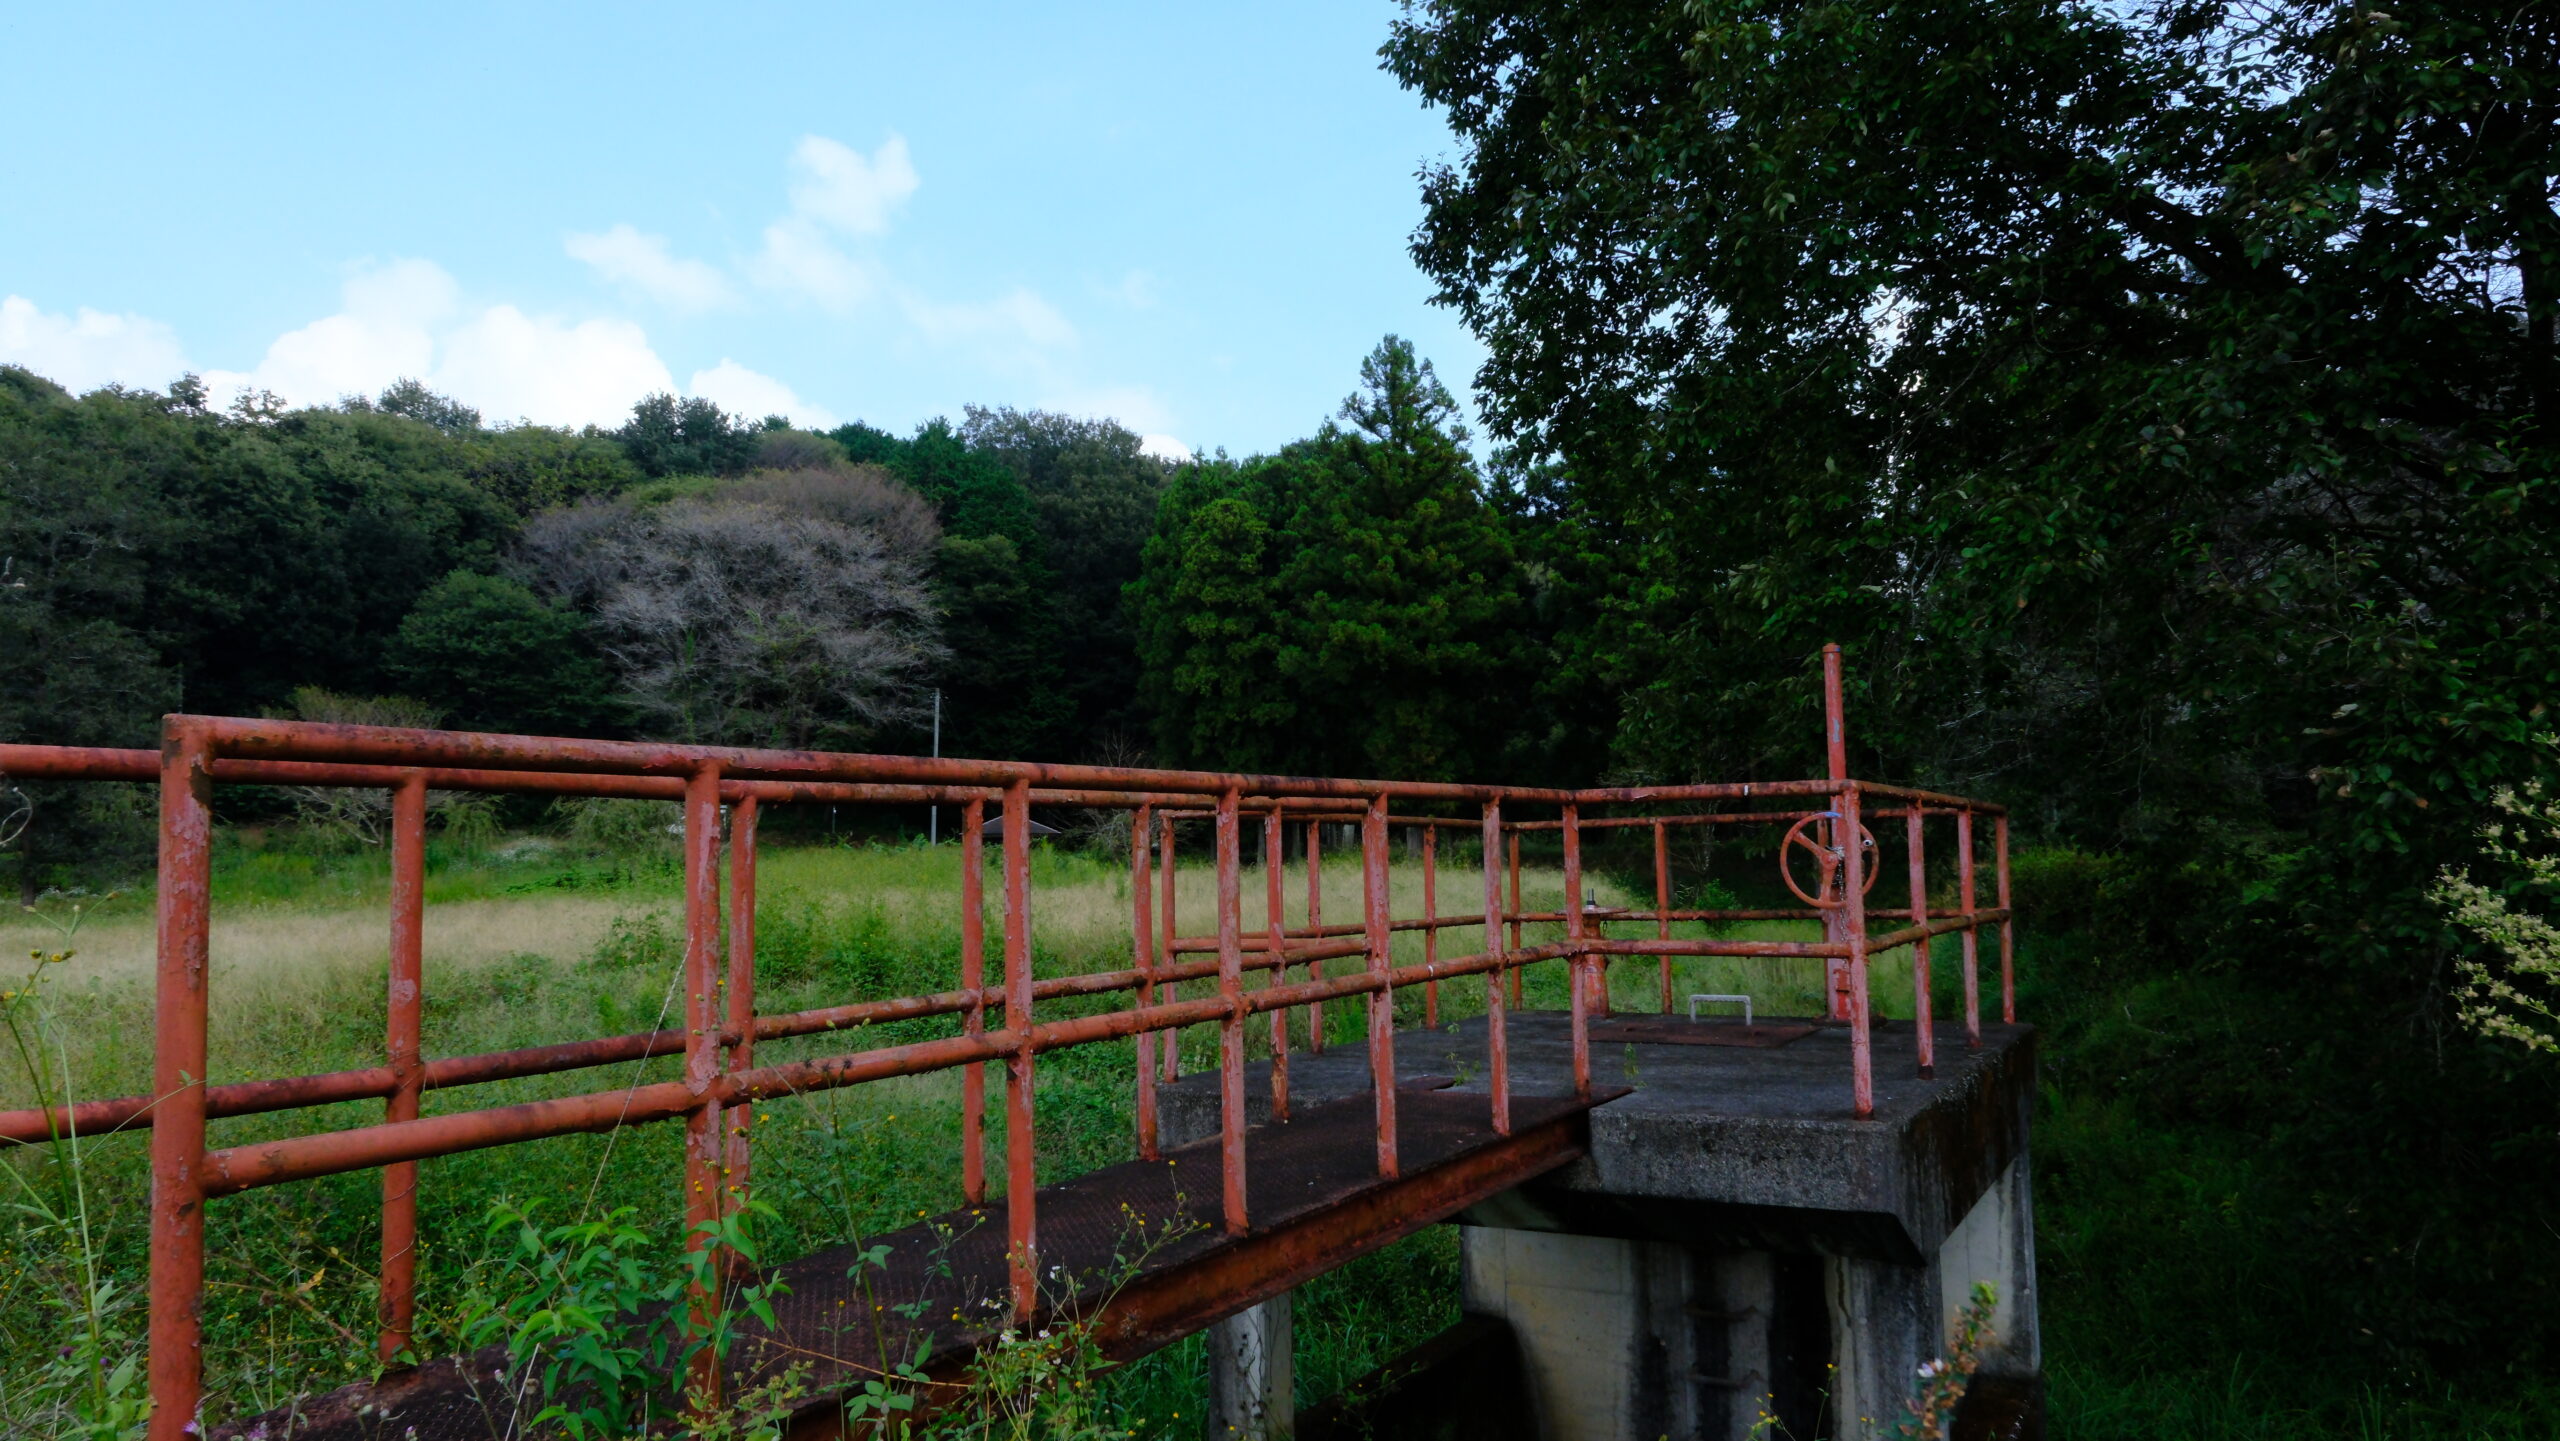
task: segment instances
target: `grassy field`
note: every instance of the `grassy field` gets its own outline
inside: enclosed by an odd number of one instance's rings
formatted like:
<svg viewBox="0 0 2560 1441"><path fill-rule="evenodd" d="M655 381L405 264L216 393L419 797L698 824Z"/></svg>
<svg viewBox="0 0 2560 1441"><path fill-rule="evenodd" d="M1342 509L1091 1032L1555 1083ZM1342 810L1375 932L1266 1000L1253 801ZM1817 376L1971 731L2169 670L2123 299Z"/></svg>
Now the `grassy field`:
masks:
<svg viewBox="0 0 2560 1441"><path fill-rule="evenodd" d="M2203 1306L2251 1304L2244 1290L2265 1272L2211 1231L2237 1158L2128 1132L2118 1118L2050 1091L2039 1123L2038 1166L2067 1165L2068 1185L2038 1187L2056 1434L2066 1437L2541 1436L2552 1430L2536 1395L2461 1399L2366 1377L2309 1377L2245 1357L2206 1362L2175 1342ZM604 850L524 835L465 854L433 851L428 885L426 1043L429 1055L486 1051L646 1028L675 1014L680 881L671 847ZM211 1080L227 1081L376 1064L381 1053L387 869L378 851L314 851L283 835L225 833L216 856ZM369 1374L378 1178L360 1174L253 1192L209 1207L208 1366L216 1420ZM959 934L956 846L770 846L763 861L758 983L768 1011L941 989L956 983ZM88 1324L69 1304L106 1290L97 1330L128 1351L139 1341L145 1175L138 1136L85 1141L75 1194L65 1167L33 1153L11 1159L18 1195L86 1218L86 1244L20 1210L0 1221L0 1425L11 1434L65 1434L66 1336ZM757 1132L757 1193L777 1210L767 1244L787 1257L958 1205L958 1076L944 1072L778 1103ZM422 1351L454 1350L463 1299L499 1272L486 1218L501 1200L557 1222L628 1208L665 1249L679 1241L678 1127L652 1126L427 1162L422 1175ZM31 1103L29 1068L84 1099L147 1089L152 935L147 896L81 899L72 960L42 968L46 1044L7 1066L0 1105ZM1307 1286L1297 1314L1299 1400L1308 1405L1455 1318L1456 1243L1445 1226ZM1124 861L1044 848L1033 861L1035 958L1042 975L1128 965L1129 884ZM1130 1046L1114 1043L1042 1057L1039 1170L1051 1180L1131 1155ZM1106 1408L1128 1433L1189 1434L1203 1398L1196 1340L1107 1376ZM1751 992L1773 1014L1819 1010L1819 962L1680 962L1682 989ZM427 1112L602 1089L673 1075L673 1060L428 1095ZM375 1119L377 1103L321 1115L217 1121L215 1145ZM72 900L0 922L0 956L61 949ZM1359 873L1347 854L1326 870L1327 918L1357 916ZM1210 916L1212 876L1190 864L1179 874L1187 932ZM1909 1015L1908 970L1889 957L1873 982L1884 1015ZM1481 890L1464 859L1443 869L1441 908L1461 911ZM2095 1259L2154 1244L2168 1248L2135 1285ZM1618 968L1619 1003L1649 1010L1653 972L1644 962ZM1560 905L1559 874L1534 867L1525 878L1531 907ZM1530 1005L1563 1005L1561 967L1531 974ZM760 1060L842 1048L839 1036L760 1046ZM1419 913L1418 867L1397 865L1397 913ZM1445 1014L1475 1013L1480 982L1445 987ZM1212 1063L1215 1035L1204 1028L1184 1040L1187 1065ZM885 1028L881 1042L948 1032L935 1020ZM2029 936L2024 969L2070 964ZM1955 1003L1954 965L1942 950L1940 1014ZM1260 923L1258 872L1245 888L1248 930ZM1592 891L1602 903L1631 900L1602 873ZM1358 1033L1356 1003L1342 1004L1334 1033ZM1418 1025L1420 995L1406 992L1399 1010ZM1293 918L1305 891L1293 871L1287 892ZM1406 935L1398 959L1419 959L1420 938Z"/></svg>

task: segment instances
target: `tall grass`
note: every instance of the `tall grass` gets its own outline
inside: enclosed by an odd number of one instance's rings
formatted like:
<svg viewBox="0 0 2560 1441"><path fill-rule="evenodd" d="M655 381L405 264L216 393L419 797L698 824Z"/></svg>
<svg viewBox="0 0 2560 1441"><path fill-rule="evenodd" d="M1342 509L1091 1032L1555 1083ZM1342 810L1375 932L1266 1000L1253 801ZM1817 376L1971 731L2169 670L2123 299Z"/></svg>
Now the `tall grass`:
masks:
<svg viewBox="0 0 2560 1441"><path fill-rule="evenodd" d="M2521 1437L2553 1434L2554 1397L2529 1383L2488 1402L2390 1377L2307 1375L2227 1350L2250 1330L2220 1324L2233 1311L2317 1305L2316 1277L2274 1296L2286 1273L2267 1259L2282 1228L2253 1215L2247 1155L2132 1127L2118 1110L2048 1091L2038 1131L2043 1299L2056 1434L2071 1437ZM672 847L642 838L613 849L542 836L430 852L427 931L427 1053L453 1055L648 1028L675 1015L681 884ZM381 855L226 834L216 853L212 1078L217 1082L375 1064L381 1057L388 875ZM139 1135L8 1156L13 1195L48 1200L0 1215L0 1431L73 1435L66 1389L78 1370L97 1383L138 1346L147 1174ZM208 1208L207 1358L213 1419L246 1414L370 1373L378 1179L369 1172L252 1192ZM958 847L903 846L769 848L762 863L758 986L767 1011L950 988L959 974ZM757 1135L757 1194L775 1208L767 1254L787 1257L958 1206L958 1076L942 1073L797 1098L768 1107ZM502 1199L555 1223L631 1207L662 1248L679 1241L679 1127L654 1126L431 1161L422 1168L420 1351L435 1355L460 1345L463 1297L505 1273L485 1223ZM86 901L75 957L46 971L47 1086L87 1098L148 1088L152 925L148 893ZM1457 1246L1444 1226L1302 1287L1296 1313L1300 1401L1308 1405L1456 1318ZM1033 856L1035 968L1052 975L1129 965L1131 893L1125 860L1045 848ZM1040 1171L1050 1181L1131 1155L1130 1048L1113 1044L1044 1055L1040 1068ZM1104 1376L1105 1402L1139 1435L1190 1433L1205 1397L1197 1339ZM1674 989L1749 993L1771 1014L1820 1009L1820 962L1680 960ZM671 1059L427 1096L427 1113L606 1088L674 1075ZM371 1103L213 1123L216 1146L378 1119ZM1215 879L1194 853L1178 873L1184 932L1208 931ZM1327 920L1356 920L1361 882L1354 857L1342 854L1323 876ZM54 922L22 913L0 921L0 957L60 945ZM1480 874L1460 855L1441 868L1441 912L1481 906ZM1879 962L1873 988L1883 1015L1910 1014L1907 952ZM1621 960L1611 982L1622 1009L1655 1006L1654 962ZM2030 931L2023 972L2076 964L2068 945ZM1393 876L1397 914L1420 912L1419 868L1400 852ZM1529 907L1560 908L1561 874L1535 866L1523 878ZM1444 1018L1478 1013L1482 981L1443 986ZM1632 895L1601 869L1590 886L1601 904L1648 903L1649 878ZM849 1045L836 1035L760 1046L774 1061ZM1531 1006L1562 1007L1562 967L1529 976ZM1955 945L1937 948L1940 1015L1956 1004ZM1261 928L1261 873L1247 869L1246 931ZM41 1100L15 1072L0 1082L0 1106ZM878 1043L943 1032L944 1021L882 1028ZM1191 1066L1213 1061L1213 1029L1185 1037ZM1304 873L1290 868L1283 916L1302 917ZM1444 932L1442 955L1473 951L1479 930ZM1364 1026L1354 1001L1329 1022L1340 1037ZM1420 935L1396 938L1398 961L1420 959ZM1419 993L1398 997L1402 1022L1419 1023ZM1767 924L1742 932L1801 937L1805 927Z"/></svg>
<svg viewBox="0 0 2560 1441"><path fill-rule="evenodd" d="M642 835L638 847L606 850L546 836L429 852L424 1043L429 1056L504 1049L673 1023L680 952L681 879L672 848ZM215 854L210 1080L217 1083L377 1064L382 1052L388 873L379 851L302 846L287 833L223 833ZM368 1172L255 1191L208 1207L207 1360L212 1419L247 1414L370 1373L378 1178ZM758 971L761 1007L781 1010L950 988L960 968L957 846L770 847L761 864ZM945 1072L775 1103L757 1132L757 1193L776 1208L768 1254L788 1256L958 1206L958 1077ZM425 1163L421 1184L420 1350L431 1355L460 1344L458 1300L501 1264L484 1221L502 1199L555 1222L629 1206L671 1248L680 1231L678 1128L558 1139ZM60 1306L106 1282L132 1296L146 1275L144 1141L137 1135L85 1138L78 1171L95 1225L79 1238L21 1216L0 1221L0 1424L31 1433L48 1404L29 1378L64 1339ZM147 892L86 901L79 953L47 976L54 1090L84 1098L148 1091L154 922ZM1299 1372L1310 1401L1454 1316L1455 1241L1443 1231L1367 1259L1301 1293ZM1034 966L1044 976L1130 965L1131 890L1125 860L1043 847L1032 860ZM1130 1156L1130 1047L1114 1044L1042 1057L1038 1162L1047 1181ZM1201 1402L1197 1344L1161 1353L1109 1380L1132 1422L1187 1428ZM677 1061L659 1061L427 1095L426 1114L634 1084L673 1076ZM1755 990L1769 1009L1803 1008L1818 995L1818 976L1748 976L1731 964L1683 963L1688 989ZM372 1121L379 1105L214 1121L218 1146ZM1194 859L1176 873L1184 932L1209 931L1215 877ZM1347 854L1323 874L1327 920L1356 920L1362 880ZM1442 872L1442 911L1480 904L1480 873L1455 863ZM53 936L42 915L0 920L0 945L20 952ZM31 1185L56 1185L65 1160L25 1151L4 1161ZM1649 963L1619 968L1620 1004L1649 1008L1654 976ZM1561 876L1535 867L1523 877L1528 905L1560 906ZM1399 915L1420 911L1419 869L1400 857L1393 879ZM766 1044L769 1061L846 1047L840 1034ZM1444 986L1445 1017L1480 1010L1481 981ZM1562 967L1531 977L1531 1004L1562 1005ZM879 1043L945 1032L947 1019L880 1028ZM1210 1063L1216 1034L1204 1026L1183 1039L1189 1063ZM16 1076L0 1084L0 1106L44 1101ZM1245 885L1247 930L1263 926L1259 872ZM1342 1003L1330 1023L1338 1036L1363 1026L1358 1001ZM1283 917L1300 919L1305 876L1290 869ZM1473 928L1444 935L1443 955L1475 948ZM1397 937L1398 961L1420 959L1421 937ZM1399 998L1406 1023L1419 1022L1419 994ZM1627 899L1595 875L1596 901Z"/></svg>

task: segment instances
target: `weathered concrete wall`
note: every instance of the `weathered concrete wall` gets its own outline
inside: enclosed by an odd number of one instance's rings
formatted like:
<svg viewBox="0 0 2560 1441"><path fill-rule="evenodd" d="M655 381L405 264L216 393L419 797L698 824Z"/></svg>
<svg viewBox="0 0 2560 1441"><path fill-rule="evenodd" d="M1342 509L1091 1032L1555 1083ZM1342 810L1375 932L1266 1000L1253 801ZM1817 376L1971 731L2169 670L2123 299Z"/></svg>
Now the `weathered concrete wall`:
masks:
<svg viewBox="0 0 2560 1441"><path fill-rule="evenodd" d="M1207 1333L1209 1405L1203 1428L1212 1441L1284 1441L1295 1432L1294 1367L1291 1294L1285 1293L1211 1325Z"/></svg>
<svg viewBox="0 0 2560 1441"><path fill-rule="evenodd" d="M1794 1435L1883 1436L1903 1413L1919 1363L1944 1352L1952 1320L1976 1281L1991 1281L2001 1296L1985 1373L2031 1378L2039 1368L2028 1152L2035 1054L2031 1028L1986 1026L1982 1048L1967 1049L1960 1026L1939 1026L1937 1078L1916 1077L1916 1034L1907 1022L1877 1029L1875 1116L1850 1115L1846 1031L1829 1027L1781 1049L1662 1044L1594 1048L1595 1081L1638 1088L1592 1113L1590 1155L1570 1167L1474 1208L1463 1217L1466 1305L1515 1327L1541 1432L1555 1441L1744 1438L1770 1412ZM1398 1037L1398 1077L1449 1076L1462 1092L1484 1087L1482 1022ZM1564 1018L1527 1014L1509 1029L1515 1090L1560 1094L1571 1072ZM1365 1048L1350 1046L1292 1058L1293 1091L1311 1102L1367 1089ZM1187 1080L1164 1093L1167 1135L1203 1136L1216 1128L1215 1089ZM1258 1066L1247 1090L1262 1121L1268 1073Z"/></svg>

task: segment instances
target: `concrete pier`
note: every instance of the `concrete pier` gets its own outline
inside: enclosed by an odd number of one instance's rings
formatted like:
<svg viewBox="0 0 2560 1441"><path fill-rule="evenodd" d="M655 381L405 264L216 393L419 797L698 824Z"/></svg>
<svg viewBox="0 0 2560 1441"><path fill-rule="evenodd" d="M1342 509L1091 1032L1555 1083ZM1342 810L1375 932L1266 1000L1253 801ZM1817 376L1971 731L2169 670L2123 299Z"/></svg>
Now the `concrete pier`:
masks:
<svg viewBox="0 0 2560 1441"><path fill-rule="evenodd" d="M1978 1281L1998 1291L1981 1376L2030 1384L2040 1371L2027 1143L2035 1074L2033 1028L1985 1025L1981 1049L1968 1050L1959 1023L1936 1027L1937 1078L1916 1077L1916 1032L1908 1021L1876 1027L1874 1117L1851 1116L1847 1030L1827 1024L1776 1048L1593 1039L1594 1084L1636 1088L1592 1113L1589 1157L1474 1208L1461 1217L1465 1309L1508 1322L1517 1337L1539 1435L1553 1441L1740 1441L1768 1415L1795 1441L1887 1435L1903 1415L1920 1364L1945 1354L1952 1324ZM1395 1038L1399 1078L1447 1077L1460 1092L1486 1088L1482 1021ZM1563 1015L1515 1015L1508 1031L1515 1092L1560 1093L1570 1089L1569 1029ZM1293 1096L1312 1102L1367 1090L1365 1047L1292 1055ZM1164 1092L1167 1135L1204 1135L1216 1125L1214 1078L1196 1077ZM1259 1066L1247 1090L1262 1121L1268 1078ZM1249 1418L1241 1411L1212 1417L1212 1434L1223 1435Z"/></svg>

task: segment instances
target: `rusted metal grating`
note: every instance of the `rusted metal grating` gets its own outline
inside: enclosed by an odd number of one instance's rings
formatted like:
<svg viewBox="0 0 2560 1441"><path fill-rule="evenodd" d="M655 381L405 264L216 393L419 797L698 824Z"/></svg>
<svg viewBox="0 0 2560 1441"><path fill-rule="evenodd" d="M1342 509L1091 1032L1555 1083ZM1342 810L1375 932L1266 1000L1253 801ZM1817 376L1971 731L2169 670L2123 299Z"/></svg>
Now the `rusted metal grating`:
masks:
<svg viewBox="0 0 2560 1441"><path fill-rule="evenodd" d="M1294 1121L1252 1129L1248 1147L1252 1232L1240 1238L1221 1229L1219 1140L1168 1149L1162 1159L1109 1166L1039 1191L1040 1326L1062 1316L1094 1316L1105 1349L1120 1359L1141 1354L1259 1298L1225 1284L1233 1260L1274 1281L1293 1280L1267 1256L1234 1255L1257 1245L1330 1266L1340 1244L1374 1248L1357 1214L1364 1209L1397 1213L1403 1234L1570 1160L1582 1152L1581 1116L1622 1089L1598 1092L1593 1099L1514 1096L1514 1138L1493 1132L1481 1096L1402 1087L1397 1127L1404 1177L1377 1175L1371 1104L1365 1096L1304 1108ZM768 1274L789 1284L771 1332L751 1321L730 1361L730 1384L742 1387L795 1361L812 1362L817 1389L841 1388L881 1374L881 1351L949 1377L1008 1323L1011 1279L1001 1204L953 1211L895 1232L831 1248L773 1268ZM380 1385L357 1385L214 1430L213 1441L406 1441L503 1441L531 1410L506 1390L501 1353L439 1360ZM1496 1162L1454 1192L1435 1185L1435 1178L1489 1156ZM1557 1132L1562 1144L1518 1145L1544 1128ZM885 1265L860 1259L871 1245L886 1246Z"/></svg>

